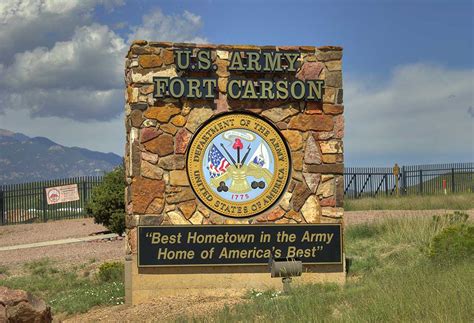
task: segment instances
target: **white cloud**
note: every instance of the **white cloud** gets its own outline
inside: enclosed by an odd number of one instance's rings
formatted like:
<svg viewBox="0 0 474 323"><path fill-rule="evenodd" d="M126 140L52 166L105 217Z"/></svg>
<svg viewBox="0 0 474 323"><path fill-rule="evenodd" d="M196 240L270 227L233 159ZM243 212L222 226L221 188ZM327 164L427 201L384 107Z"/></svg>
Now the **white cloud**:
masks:
<svg viewBox="0 0 474 323"><path fill-rule="evenodd" d="M469 107L474 105L473 93L474 71L470 69L456 70L434 65L422 64L412 64L396 68L387 83L381 86L373 86L363 78L347 78L345 85L345 98L346 129L345 140L346 160L351 164L358 164L359 160L369 161L371 156L394 156L398 161L412 158L412 162L435 162L439 160L448 160L455 161L465 158L474 159L474 120L468 113Z"/></svg>
<svg viewBox="0 0 474 323"><path fill-rule="evenodd" d="M197 43L203 43L207 40L197 35L202 27L201 17L185 10L182 15L165 15L160 9L156 9L150 13L143 16L142 21L142 25L130 28L132 31L127 38L129 43L136 39L142 39L156 41L192 42Z"/></svg>
<svg viewBox="0 0 474 323"><path fill-rule="evenodd" d="M76 26L83 25L91 23L92 15L93 11L97 5L102 5L108 8L122 4L122 0L2 0L0 3L0 61L10 63L15 53L36 48L37 46L48 47L52 46L55 42L67 39L73 33Z"/></svg>

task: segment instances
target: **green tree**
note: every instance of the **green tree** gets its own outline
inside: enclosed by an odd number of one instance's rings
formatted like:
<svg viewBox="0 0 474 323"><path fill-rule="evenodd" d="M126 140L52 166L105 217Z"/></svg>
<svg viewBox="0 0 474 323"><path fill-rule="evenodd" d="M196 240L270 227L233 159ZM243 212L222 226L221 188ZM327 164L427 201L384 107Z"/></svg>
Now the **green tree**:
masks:
<svg viewBox="0 0 474 323"><path fill-rule="evenodd" d="M94 222L103 225L113 232L122 235L125 230L125 207L124 194L126 185L124 168L123 166L119 166L105 175L102 183L97 186L93 189L91 198L86 207L86 211L94 217Z"/></svg>

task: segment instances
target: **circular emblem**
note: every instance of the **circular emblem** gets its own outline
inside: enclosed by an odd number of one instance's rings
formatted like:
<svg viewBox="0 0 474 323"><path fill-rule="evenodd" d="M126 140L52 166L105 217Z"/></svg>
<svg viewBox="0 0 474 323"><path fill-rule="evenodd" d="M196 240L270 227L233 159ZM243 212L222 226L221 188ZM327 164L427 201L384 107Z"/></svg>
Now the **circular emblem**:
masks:
<svg viewBox="0 0 474 323"><path fill-rule="evenodd" d="M286 142L275 126L260 117L247 113L238 112L221 114L203 124L193 137L189 146L186 159L188 177L192 188L199 199L208 207L215 212L228 217L240 218L254 216L268 209L274 205L285 191L290 175L290 154Z"/></svg>
<svg viewBox="0 0 474 323"><path fill-rule="evenodd" d="M59 201L60 197L60 192L56 189L51 189L48 193L48 198L51 203L55 203Z"/></svg>

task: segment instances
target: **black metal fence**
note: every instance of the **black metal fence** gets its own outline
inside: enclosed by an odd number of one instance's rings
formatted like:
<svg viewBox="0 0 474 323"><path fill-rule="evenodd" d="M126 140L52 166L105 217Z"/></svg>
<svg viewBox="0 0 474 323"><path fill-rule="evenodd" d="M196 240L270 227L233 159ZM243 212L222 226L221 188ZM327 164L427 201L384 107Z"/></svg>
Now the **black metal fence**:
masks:
<svg viewBox="0 0 474 323"><path fill-rule="evenodd" d="M52 220L83 217L85 214L85 206L91 195L92 189L102 181L102 177L93 176L89 176L37 182L18 184L0 185L0 225L35 222L43 222ZM68 202L49 205L46 200L45 188L64 185L77 184L79 196L79 200Z"/></svg>
<svg viewBox="0 0 474 323"><path fill-rule="evenodd" d="M389 167L385 168L345 168L344 176L345 186L344 194L346 198L353 198L387 196L396 195L397 191L397 178L400 195L446 194L453 193L474 192L474 163L455 163L451 164L422 165L404 166L400 167L398 176L394 175L393 168Z"/></svg>

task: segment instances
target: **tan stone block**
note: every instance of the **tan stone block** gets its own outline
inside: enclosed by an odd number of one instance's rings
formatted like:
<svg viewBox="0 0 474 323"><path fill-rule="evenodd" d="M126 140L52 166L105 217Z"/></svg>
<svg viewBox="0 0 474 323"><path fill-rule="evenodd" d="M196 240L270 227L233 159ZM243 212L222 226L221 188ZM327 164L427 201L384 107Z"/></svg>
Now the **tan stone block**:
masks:
<svg viewBox="0 0 474 323"><path fill-rule="evenodd" d="M158 156L159 155L146 152L141 152L141 156L142 160L148 161L149 162L153 164L156 164L158 160Z"/></svg>
<svg viewBox="0 0 474 323"><path fill-rule="evenodd" d="M290 200L292 195L293 194L289 192L285 192L282 197L279 204L285 211L289 211L290 209Z"/></svg>
<svg viewBox="0 0 474 323"><path fill-rule="evenodd" d="M279 107L266 110L265 110L260 114L263 116L269 119L273 122L276 123L286 119L286 118L294 115L298 113L298 110L295 108L290 106L288 107Z"/></svg>
<svg viewBox="0 0 474 323"><path fill-rule="evenodd" d="M320 141L319 143L321 150L323 154L333 154L342 153L343 151L343 145L342 141L338 140L330 140L328 141Z"/></svg>
<svg viewBox="0 0 474 323"><path fill-rule="evenodd" d="M171 171L170 172L170 184L174 186L189 186L188 178L185 170L173 170Z"/></svg>
<svg viewBox="0 0 474 323"><path fill-rule="evenodd" d="M189 114L187 122L185 126L188 130L194 133L195 131L203 122L208 120L213 114L213 113L212 109L208 108L193 108Z"/></svg>
<svg viewBox="0 0 474 323"><path fill-rule="evenodd" d="M329 164L336 163L337 161L337 156L334 154L323 154L322 159L323 163Z"/></svg>
<svg viewBox="0 0 474 323"><path fill-rule="evenodd" d="M344 111L344 106L342 105L324 104L323 105L323 110L325 114L337 115L343 113Z"/></svg>
<svg viewBox="0 0 474 323"><path fill-rule="evenodd" d="M160 130L161 130L172 135L175 135L178 129L177 128L177 127L170 123L168 123L160 126Z"/></svg>
<svg viewBox="0 0 474 323"><path fill-rule="evenodd" d="M321 213L322 211L322 216L326 217L337 218L342 218L343 216L344 210L343 208L335 207L323 207Z"/></svg>
<svg viewBox="0 0 474 323"><path fill-rule="evenodd" d="M305 202L301 209L301 213L308 224L309 223L317 223L320 221L321 209L318 200L314 195L310 195Z"/></svg>
<svg viewBox="0 0 474 323"><path fill-rule="evenodd" d="M302 134L298 131L292 130L283 130L282 133L285 138L286 138L291 150L296 151L302 148L303 140Z"/></svg>
<svg viewBox="0 0 474 323"><path fill-rule="evenodd" d="M328 61L324 63L329 71L338 71L342 70L342 64L341 60L337 60L333 61Z"/></svg>
<svg viewBox="0 0 474 323"><path fill-rule="evenodd" d="M217 67L218 67L216 74L220 77L228 77L230 74L228 70L229 62L229 61L221 59L217 59L216 62Z"/></svg>
<svg viewBox="0 0 474 323"><path fill-rule="evenodd" d="M163 170L159 167L147 161L142 159L141 164L141 168L140 173L141 171L141 176L144 177L152 179L162 179L163 177Z"/></svg>
<svg viewBox="0 0 474 323"><path fill-rule="evenodd" d="M144 144L145 149L153 153L157 153L160 156L165 156L170 154L174 152L174 147L173 136L172 136L168 134L163 134L149 141Z"/></svg>
<svg viewBox="0 0 474 323"><path fill-rule="evenodd" d="M225 60L229 59L229 53L228 51L218 50L215 52L217 53L217 57L219 57L221 59Z"/></svg>
<svg viewBox="0 0 474 323"><path fill-rule="evenodd" d="M301 171L303 167L303 155L302 151L298 151L300 152L294 152L292 155L292 162L293 168L297 171Z"/></svg>
<svg viewBox="0 0 474 323"><path fill-rule="evenodd" d="M176 126L179 127L181 127L185 125L186 121L186 117L185 117L181 115L176 115L171 119L171 123Z"/></svg>
<svg viewBox="0 0 474 323"><path fill-rule="evenodd" d="M136 177L132 183L131 187L133 206L133 213L144 214L149 204L157 197L163 197L165 189L165 184L163 180L158 180L150 179L146 178Z"/></svg>
<svg viewBox="0 0 474 323"><path fill-rule="evenodd" d="M228 78L218 78L218 87L219 91L225 93L227 92L227 88Z"/></svg>
<svg viewBox="0 0 474 323"><path fill-rule="evenodd" d="M322 115L315 115L299 114L293 117L292 117L288 125L289 129L295 129L303 131L315 130L318 131L329 131L333 129L333 121L330 116Z"/></svg>
<svg viewBox="0 0 474 323"><path fill-rule="evenodd" d="M324 91L323 100L324 103L335 103L336 93L336 88L326 87Z"/></svg>
<svg viewBox="0 0 474 323"><path fill-rule="evenodd" d="M139 65L143 67L143 68L147 68L160 67L163 63L162 59L160 56L156 55L140 55L138 59Z"/></svg>
<svg viewBox="0 0 474 323"><path fill-rule="evenodd" d="M335 192L335 181L333 180L328 180L328 181L320 183L318 187L317 192L316 194L325 198L328 197L333 196Z"/></svg>
<svg viewBox="0 0 474 323"><path fill-rule="evenodd" d="M204 216L203 215L200 211L196 211L192 216L190 219L190 222L193 224L197 225L202 224L203 220L204 220Z"/></svg>
<svg viewBox="0 0 474 323"><path fill-rule="evenodd" d="M294 210L291 210L285 214L285 218L291 219L297 222L298 223L306 223L306 221L302 215L298 212Z"/></svg>
<svg viewBox="0 0 474 323"><path fill-rule="evenodd" d="M162 198L155 198L149 205L146 210L146 213L153 214L159 214L163 211L165 203L165 200Z"/></svg>
<svg viewBox="0 0 474 323"><path fill-rule="evenodd" d="M178 208L182 213L185 217L187 219L191 218L191 217L195 211L197 206L195 201L191 200L192 201L189 201L178 204Z"/></svg>
<svg viewBox="0 0 474 323"><path fill-rule="evenodd" d="M166 213L168 217L171 224L180 225L189 224L189 222L177 211L172 211Z"/></svg>
<svg viewBox="0 0 474 323"><path fill-rule="evenodd" d="M173 51L165 49L162 49L161 54L162 59L163 63L167 65L175 63L174 62L174 55Z"/></svg>
<svg viewBox="0 0 474 323"><path fill-rule="evenodd" d="M170 118L175 115L179 114L181 110L176 105L172 103L168 103L167 105L161 106L152 107L146 110L144 114L145 117L150 119L154 119L162 123L166 123L169 122Z"/></svg>
<svg viewBox="0 0 474 323"><path fill-rule="evenodd" d="M170 67L165 69L160 70L150 69L146 69L146 70L138 68L133 68L131 74L131 78L133 83L147 83L152 84L153 82L153 77L177 77L176 69L174 67Z"/></svg>

